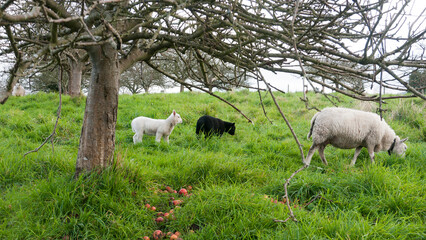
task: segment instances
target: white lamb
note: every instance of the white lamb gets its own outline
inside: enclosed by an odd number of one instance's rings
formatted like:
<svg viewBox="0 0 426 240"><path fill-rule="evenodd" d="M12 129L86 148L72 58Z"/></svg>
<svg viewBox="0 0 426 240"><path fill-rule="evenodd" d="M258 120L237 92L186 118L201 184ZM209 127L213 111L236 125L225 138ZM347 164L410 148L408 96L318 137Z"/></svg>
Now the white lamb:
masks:
<svg viewBox="0 0 426 240"><path fill-rule="evenodd" d="M182 119L181 119L180 115L173 110L172 114L166 119L154 119L141 116L136 118L132 120L131 127L132 125L132 131L136 133L133 137L134 144L142 141L143 134L152 135L156 135L156 141L160 143L162 136L166 142L169 143L169 137L176 124L182 123Z"/></svg>
<svg viewBox="0 0 426 240"><path fill-rule="evenodd" d="M388 151L388 154L394 153L398 155L404 155L407 148L405 142L408 138L401 140L395 133L387 123L374 113L357 110L342 108L326 108L315 114L311 121L311 128L308 137L312 136L313 144L310 149L304 162L305 165L309 165L314 152L318 149L319 154L322 161L326 166L327 164L324 154L325 147L329 144L342 149L351 149L356 148L355 153L350 165L354 165L363 147L367 148L372 164L374 161L374 152L384 151Z"/></svg>
<svg viewBox="0 0 426 240"><path fill-rule="evenodd" d="M25 90L19 83L15 85L12 93L13 96L24 96L25 94Z"/></svg>

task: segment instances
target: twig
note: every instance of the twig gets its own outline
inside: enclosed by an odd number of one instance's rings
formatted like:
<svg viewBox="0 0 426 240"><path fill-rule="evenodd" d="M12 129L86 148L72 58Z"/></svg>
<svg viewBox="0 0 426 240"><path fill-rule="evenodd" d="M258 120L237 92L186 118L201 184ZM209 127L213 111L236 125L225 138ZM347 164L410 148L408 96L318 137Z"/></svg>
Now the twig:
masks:
<svg viewBox="0 0 426 240"><path fill-rule="evenodd" d="M291 219L296 222L298 222L298 221L294 215L290 205L290 201L288 195L288 186L293 177L298 173L303 170L310 166L309 165L305 165L299 169L292 174L286 181L284 185L285 192L285 196L282 197L285 197L287 206L289 210L289 214L290 216L286 219L284 220L274 219L274 222L279 222L284 223Z"/></svg>
<svg viewBox="0 0 426 240"><path fill-rule="evenodd" d="M61 64L60 77L58 82L59 94L59 104L57 112L57 117L56 122L54 128L52 132L44 141L40 146L35 149L28 152L23 155L23 157L24 157L29 154L34 152L38 152L49 140L49 139L51 140L52 148L52 152L54 152L53 138L56 133L56 129L59 121L61 112L62 100L61 94L62 92L61 90L62 86L61 81L62 83L63 71L62 66Z"/></svg>
<svg viewBox="0 0 426 240"><path fill-rule="evenodd" d="M306 207L308 206L316 200L320 198L320 199L324 199L325 200L333 203L333 201L325 198L321 195L320 194L311 199L308 203L303 206Z"/></svg>
<svg viewBox="0 0 426 240"><path fill-rule="evenodd" d="M302 146L295 133L290 123L282 111L271 89L269 84L263 76L261 72L259 71L258 70L258 74L267 87L269 93L270 93L273 100L280 114L286 123L286 124L289 128L293 136L293 137L298 145L302 160L304 160L304 155L303 151Z"/></svg>
<svg viewBox="0 0 426 240"><path fill-rule="evenodd" d="M152 68L157 71L163 74L176 82L186 86L187 87L189 86L197 89L207 93L210 95L215 97L226 103L232 107L248 120L250 123L254 124L252 120L245 115L244 113L231 103L217 95L212 92L209 91L195 85L190 84L183 81L169 74L151 63L152 62L147 61L146 63Z"/></svg>
<svg viewBox="0 0 426 240"><path fill-rule="evenodd" d="M269 118L267 115L263 102L259 87L259 80L257 77L257 80L258 92L261 105L265 116L272 125L273 123Z"/></svg>
<svg viewBox="0 0 426 240"><path fill-rule="evenodd" d="M300 97L299 99L303 102L305 103L305 107L307 110L311 110L314 109L319 112L321 111L318 109L318 108L314 106L315 107L310 107L309 104L309 99L305 96L306 98L304 99Z"/></svg>
<svg viewBox="0 0 426 240"><path fill-rule="evenodd" d="M285 94L285 92L281 90L270 84L269 86L277 91L282 93Z"/></svg>
<svg viewBox="0 0 426 240"><path fill-rule="evenodd" d="M426 100L426 96L421 93L411 86L406 82L398 76L390 69L383 63L378 62L379 66L382 68L389 74L400 82L407 90L411 92L418 97L423 98L421 99Z"/></svg>
<svg viewBox="0 0 426 240"><path fill-rule="evenodd" d="M258 72L261 76L267 87L270 94L273 99L276 106L282 117L285 121L291 132L299 148L302 160L303 162L304 160L304 155L301 143L299 141L291 125L283 113L273 94L269 85L263 77L260 71ZM288 196L288 192L287 187L291 179L298 173L308 167L310 166L308 165L304 165L303 167L299 169L291 175L289 179L287 179L285 184L284 185L286 202L289 210L289 214L290 216L285 220L279 220L275 219L274 221L276 222L280 222L284 223L291 219L296 222L298 222L298 220L296 219L290 206L290 202Z"/></svg>

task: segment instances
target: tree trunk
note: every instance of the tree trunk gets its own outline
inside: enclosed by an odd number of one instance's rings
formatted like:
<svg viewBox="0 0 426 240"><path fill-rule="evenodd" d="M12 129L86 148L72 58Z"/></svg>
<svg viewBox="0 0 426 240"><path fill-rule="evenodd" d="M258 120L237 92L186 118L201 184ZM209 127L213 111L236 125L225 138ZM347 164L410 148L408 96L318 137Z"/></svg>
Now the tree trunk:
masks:
<svg viewBox="0 0 426 240"><path fill-rule="evenodd" d="M109 166L113 163L113 156L115 145L115 130L117 118L118 95L119 87L119 66L117 50L111 44L107 43L100 46L93 46L88 49L89 54L92 65L92 69L89 90L86 102L86 106L77 159L75 177L77 177L81 174L95 169L102 169Z"/></svg>
<svg viewBox="0 0 426 240"><path fill-rule="evenodd" d="M81 87L82 73L84 65L84 62L79 61L75 59L69 58L70 71L69 72L68 92L71 97L76 97L80 95L81 91Z"/></svg>
<svg viewBox="0 0 426 240"><path fill-rule="evenodd" d="M180 92L184 92L184 89L185 87L182 83L180 86Z"/></svg>

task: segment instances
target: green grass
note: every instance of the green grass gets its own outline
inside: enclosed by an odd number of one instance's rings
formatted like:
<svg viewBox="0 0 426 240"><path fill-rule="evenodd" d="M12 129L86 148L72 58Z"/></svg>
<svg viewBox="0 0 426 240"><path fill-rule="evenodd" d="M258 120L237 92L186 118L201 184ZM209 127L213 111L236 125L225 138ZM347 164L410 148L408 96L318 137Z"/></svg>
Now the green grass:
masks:
<svg viewBox="0 0 426 240"><path fill-rule="evenodd" d="M144 236L152 236L154 230L181 232L183 239L426 239L425 165L426 153L426 102L417 99L389 100L383 116L400 137L409 137L408 148L405 159L389 155L385 152L376 154L376 163L371 165L366 149L361 152L355 167L348 167L354 151L337 149L330 146L324 151L330 166L324 166L316 153L310 167L296 175L289 187L289 193L298 222L277 223L274 219L287 219L288 213L287 205L271 202L271 198L280 200L284 194L283 184L288 176L303 165L299 151L292 136L268 94L262 94L265 107L272 124L264 116L257 93L243 91L217 94L234 104L253 120L252 124L230 107L209 95L198 93L127 95L120 96L117 122L115 158L119 163L105 171L73 179L86 98L71 98L63 96L62 113L52 149L50 142L37 152L23 157L25 153L38 147L51 132L55 123L59 97L54 94L36 94L18 98L12 97L0 109L0 239L140 239ZM170 138L170 144L156 143L153 136L144 136L143 143L133 145L130 121L140 115L156 118L167 118L173 109L180 113L184 122L176 126ZM276 94L277 100L293 127L306 153L312 142L306 138L314 110L307 110L300 100L301 94ZM236 136L214 137L207 141L196 139L195 126L198 117L208 114L237 123ZM183 200L181 207L173 210L176 219L157 224L154 220L158 211L167 212L173 208L170 197ZM377 106L339 96L339 106L370 110L374 111ZM191 197L184 197L162 191L167 185L177 190L192 185ZM332 105L323 96L309 94L310 104L319 108ZM144 207L146 203L157 207L155 212Z"/></svg>

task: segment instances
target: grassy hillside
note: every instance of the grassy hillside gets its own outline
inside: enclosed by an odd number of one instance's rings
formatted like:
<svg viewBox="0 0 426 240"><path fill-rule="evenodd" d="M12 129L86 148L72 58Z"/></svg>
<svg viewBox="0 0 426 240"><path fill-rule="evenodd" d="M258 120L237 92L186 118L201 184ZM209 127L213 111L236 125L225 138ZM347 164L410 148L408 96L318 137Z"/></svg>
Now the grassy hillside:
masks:
<svg viewBox="0 0 426 240"><path fill-rule="evenodd" d="M141 239L145 236L153 237L153 232L158 229L165 233L180 231L182 239L426 239L425 171L426 167L426 102L416 99L388 101L384 117L400 137L409 137L406 158L388 156L386 152L376 154L376 164L370 164L367 152L364 148L354 168L348 167L354 151L337 149L330 146L324 151L330 166L324 166L316 153L309 168L298 174L291 183L289 192L298 222L276 223L273 219L285 219L289 215L286 206L273 200L280 200L284 193L283 182L296 170L302 166L298 148L269 95L263 94L265 107L272 124L264 116L257 93L243 92L219 93L221 97L233 103L254 121L254 126L232 108L209 95L198 93L160 94L120 96L119 101L115 157L118 165L103 172L73 180L73 176L86 99L63 97L62 112L53 146L50 142L37 152L23 157L25 153L38 147L51 132L55 124L58 99L56 94L38 94L17 98L12 97L0 110L0 239ZM152 136L145 136L141 144L133 145L130 121L140 115L155 118L166 118L174 108L182 116L184 122L176 126L171 136L169 145L163 142L157 144ZM304 147L305 156L311 144L311 140L306 140L311 118L316 111L306 109L298 94L277 94L277 99ZM237 123L236 136L225 135L221 138L214 137L208 141L198 140L195 135L195 123L204 113ZM357 101L339 96L339 106L375 111L376 105ZM309 95L311 105L321 108L332 105L322 95ZM167 192L166 186L177 190L191 186L190 197ZM162 222L155 222L158 212L169 213L172 208L174 212ZM173 200L183 200L177 207L173 204ZM145 204L155 206L156 210L148 209Z"/></svg>

